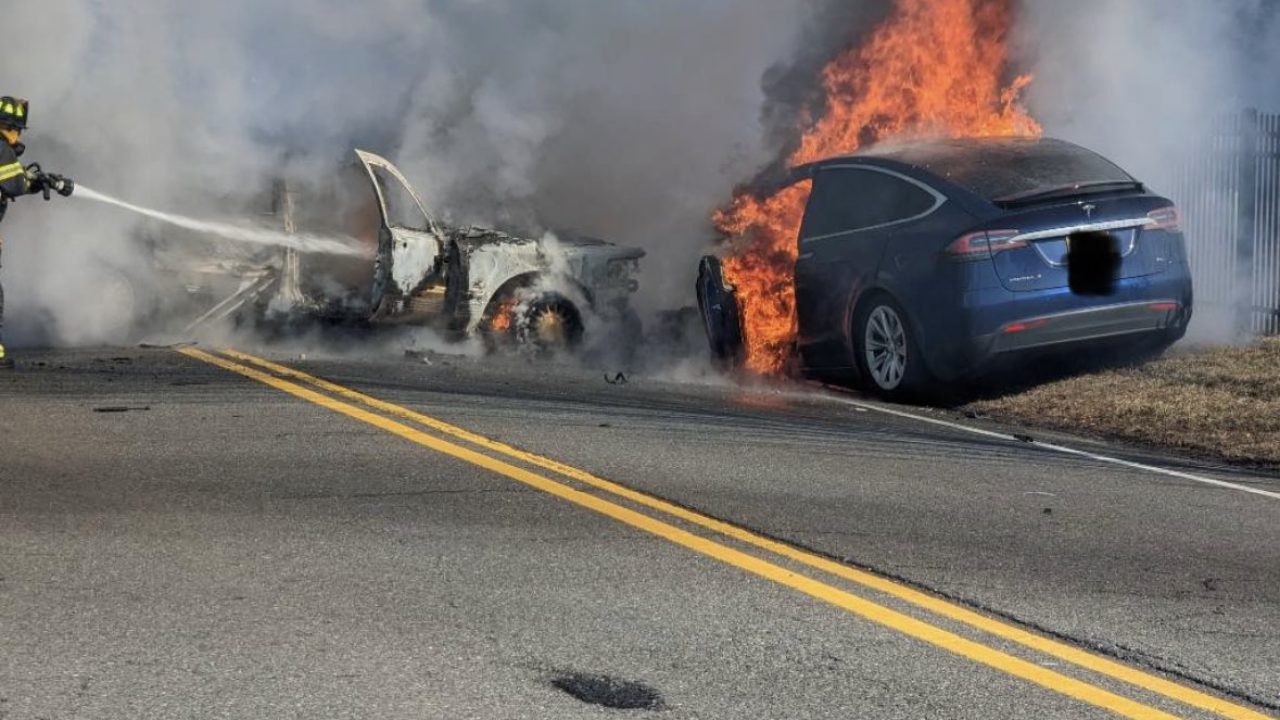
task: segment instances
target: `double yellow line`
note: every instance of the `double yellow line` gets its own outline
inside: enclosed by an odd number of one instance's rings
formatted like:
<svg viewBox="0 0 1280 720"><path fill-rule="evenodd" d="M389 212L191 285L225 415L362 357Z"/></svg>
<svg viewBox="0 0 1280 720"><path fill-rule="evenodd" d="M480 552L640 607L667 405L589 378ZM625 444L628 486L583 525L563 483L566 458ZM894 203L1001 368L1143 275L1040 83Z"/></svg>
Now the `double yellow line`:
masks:
<svg viewBox="0 0 1280 720"><path fill-rule="evenodd" d="M1115 680L1223 717L1256 720L1268 717L1251 709L995 619L905 585L833 561L637 491L558 462L482 436L431 417L290 368L240 352L225 350L222 356L186 347L178 352L386 431L418 445L478 466L739 569L793 589L865 619L1008 674L1128 718L1171 718L1175 716L1085 681L1067 676L897 611L781 565L688 530L504 460L512 460L541 469L701 529L897 599L932 614ZM463 446L439 436L451 437L473 447Z"/></svg>

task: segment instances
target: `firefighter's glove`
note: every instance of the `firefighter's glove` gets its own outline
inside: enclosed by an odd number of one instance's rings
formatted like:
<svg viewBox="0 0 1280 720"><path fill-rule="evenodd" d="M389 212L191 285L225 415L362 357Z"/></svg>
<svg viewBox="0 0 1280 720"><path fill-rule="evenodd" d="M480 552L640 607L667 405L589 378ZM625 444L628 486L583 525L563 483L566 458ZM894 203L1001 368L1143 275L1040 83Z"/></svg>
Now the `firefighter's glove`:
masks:
<svg viewBox="0 0 1280 720"><path fill-rule="evenodd" d="M51 193L52 189L49 183L49 176L44 172L38 163L34 163L26 167L26 176L29 194L42 194L46 201L51 199Z"/></svg>
<svg viewBox="0 0 1280 720"><path fill-rule="evenodd" d="M27 175L29 192L33 194L41 193L46 201L51 200L51 194L55 192L64 197L70 197L74 191L74 182L68 178L54 173L45 173L37 163L27 167Z"/></svg>

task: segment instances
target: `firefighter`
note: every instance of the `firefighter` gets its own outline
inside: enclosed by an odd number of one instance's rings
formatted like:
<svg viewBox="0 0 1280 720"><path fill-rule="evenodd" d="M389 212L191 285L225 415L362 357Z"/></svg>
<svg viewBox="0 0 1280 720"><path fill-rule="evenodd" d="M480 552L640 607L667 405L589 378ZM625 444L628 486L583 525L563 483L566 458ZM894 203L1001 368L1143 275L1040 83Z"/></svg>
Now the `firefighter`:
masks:
<svg viewBox="0 0 1280 720"><path fill-rule="evenodd" d="M25 195L41 193L48 201L51 191L66 197L74 192L74 184L70 179L54 174L43 172L37 163L25 167L19 160L26 147L19 141L28 124L30 104L26 100L8 96L0 97L0 137L4 138L0 146L0 221L2 221L9 203ZM4 345L3 326L4 297L2 283L0 285L0 368L13 368L13 362ZM0 238L0 253L3 249L3 240Z"/></svg>

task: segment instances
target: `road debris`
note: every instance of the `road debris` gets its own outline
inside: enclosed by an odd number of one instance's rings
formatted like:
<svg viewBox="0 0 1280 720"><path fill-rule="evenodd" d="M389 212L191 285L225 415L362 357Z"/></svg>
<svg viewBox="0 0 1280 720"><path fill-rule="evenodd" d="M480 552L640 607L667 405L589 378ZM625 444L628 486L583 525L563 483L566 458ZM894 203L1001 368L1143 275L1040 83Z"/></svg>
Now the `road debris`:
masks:
<svg viewBox="0 0 1280 720"><path fill-rule="evenodd" d="M93 412L106 414L149 411L151 410L151 406L105 406L93 408Z"/></svg>
<svg viewBox="0 0 1280 720"><path fill-rule="evenodd" d="M432 359L432 355L431 351L407 349L404 352L404 357L409 360L420 362L433 367L435 363Z"/></svg>
<svg viewBox="0 0 1280 720"><path fill-rule="evenodd" d="M605 376L605 381L610 385L624 385L629 384L629 379L623 372L619 372L611 378L607 373Z"/></svg>

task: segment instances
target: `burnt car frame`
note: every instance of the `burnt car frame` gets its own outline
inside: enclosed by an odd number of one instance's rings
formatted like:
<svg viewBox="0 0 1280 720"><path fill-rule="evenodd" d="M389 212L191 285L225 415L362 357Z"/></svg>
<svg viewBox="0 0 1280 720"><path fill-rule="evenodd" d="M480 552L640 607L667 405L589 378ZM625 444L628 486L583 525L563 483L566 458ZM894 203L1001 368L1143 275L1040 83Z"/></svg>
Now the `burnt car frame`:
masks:
<svg viewBox="0 0 1280 720"><path fill-rule="evenodd" d="M1084 148L1060 140L1002 138L928 141L881 147L796 168L780 187L811 179L813 185L798 238L795 280L799 360L804 370L821 375L855 376L866 389L892 400L930 392L1034 355L1067 352L1105 342L1157 353L1183 337L1193 309L1192 285L1178 212L1170 200L1155 194L1111 162ZM734 291L721 276L717 258L702 260L696 291L714 356L731 366L742 358L742 333Z"/></svg>
<svg viewBox="0 0 1280 720"><path fill-rule="evenodd" d="M564 236L522 237L490 229L471 227L448 227L430 215L407 179L391 162L373 153L356 151L378 196L381 222L369 302L372 320L428 324L457 335L470 335L493 326L496 314L504 310L516 315L504 330L515 334L518 339L538 343L576 343L582 333L587 312L609 319L626 317L630 297L638 288L638 264L645 252L589 238Z"/></svg>
<svg viewBox="0 0 1280 720"><path fill-rule="evenodd" d="M357 149L358 171L373 192L344 204L342 226L370 249L365 257L339 257L285 250L226 262L226 258L244 254L237 248L229 248L197 267L187 264L183 281L187 287L222 287L227 294L185 328L189 335L208 322L248 316L267 329L293 326L299 320L363 326L409 325L430 327L451 341L481 337L493 344L512 342L546 349L576 346L594 319L602 324L631 321L630 298L638 288L639 263L644 251L571 235L527 237L487 228L449 226L430 213L404 174L389 159ZM295 193L277 188L274 214L290 232L295 224Z"/></svg>

